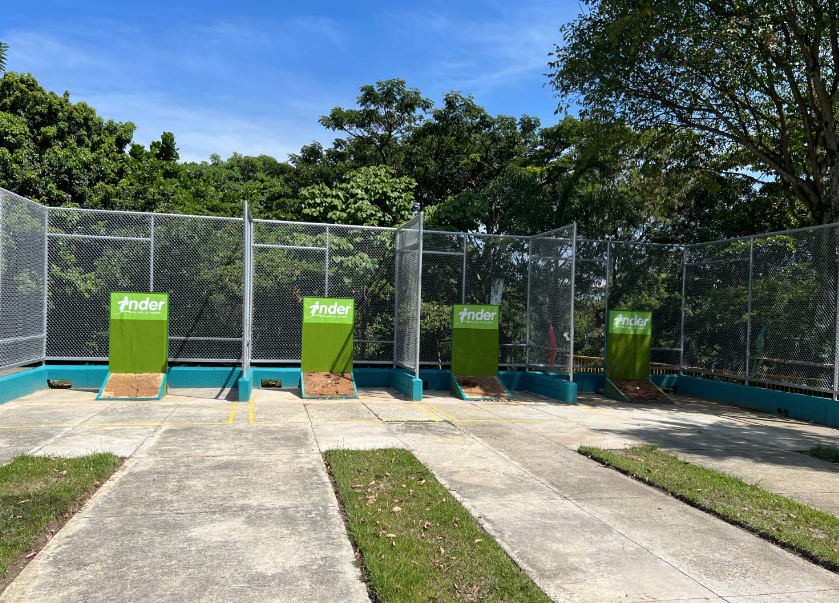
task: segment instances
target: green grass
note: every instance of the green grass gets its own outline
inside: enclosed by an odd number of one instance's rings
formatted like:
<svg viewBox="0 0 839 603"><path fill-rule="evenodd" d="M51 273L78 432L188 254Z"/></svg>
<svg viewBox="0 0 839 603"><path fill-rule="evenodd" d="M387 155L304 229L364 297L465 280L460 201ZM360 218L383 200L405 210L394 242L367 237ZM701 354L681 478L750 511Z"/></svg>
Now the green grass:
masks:
<svg viewBox="0 0 839 603"><path fill-rule="evenodd" d="M0 468L0 576L4 575L9 565L21 554L29 549L43 529L53 520L64 514L72 502L88 490L94 483L107 477L117 465L119 458L110 454L96 454L72 459L25 456L19 456Z"/></svg>
<svg viewBox="0 0 839 603"><path fill-rule="evenodd" d="M331 450L325 454L346 513L350 538L361 554L364 575L376 603L428 603L457 601L510 602L550 602L549 598L520 570L493 539L480 529L472 517L410 452L400 449L383 449L370 451Z"/></svg>
<svg viewBox="0 0 839 603"><path fill-rule="evenodd" d="M827 445L819 444L809 449L808 454L811 456L827 461L835 463L839 463L839 448Z"/></svg>
<svg viewBox="0 0 839 603"><path fill-rule="evenodd" d="M725 519L747 528L772 541L796 551L833 569L839 568L839 518L719 472L688 463L673 455L662 452L655 446L641 446L620 450L605 450L594 447L582 446L578 452L601 462L611 465L669 492Z"/></svg>

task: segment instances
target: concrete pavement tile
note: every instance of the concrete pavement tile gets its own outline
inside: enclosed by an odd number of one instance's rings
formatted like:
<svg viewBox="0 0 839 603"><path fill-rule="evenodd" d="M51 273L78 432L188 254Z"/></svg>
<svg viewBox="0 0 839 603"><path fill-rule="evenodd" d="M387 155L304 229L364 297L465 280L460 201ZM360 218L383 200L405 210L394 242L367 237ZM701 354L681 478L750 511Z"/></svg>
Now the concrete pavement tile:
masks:
<svg viewBox="0 0 839 603"><path fill-rule="evenodd" d="M441 415L441 418L452 420L448 417L454 417L457 421L478 420L496 420L500 417L493 412L491 407L486 407L476 403L454 403L446 401L435 401L428 404L423 403L430 411Z"/></svg>
<svg viewBox="0 0 839 603"><path fill-rule="evenodd" d="M354 564L353 552L337 516L337 509L314 508L306 509L237 513L166 515L79 520L66 527L6 591L0 601L74 602L107 601L116 603L134 601L181 602L186 601L261 601L367 602L366 589Z"/></svg>
<svg viewBox="0 0 839 603"><path fill-rule="evenodd" d="M149 456L191 457L200 456L258 456L294 453L316 453L317 449L310 425L302 424L266 425L222 425L209 428L205 426L169 426L160 429L148 446L143 449L142 454Z"/></svg>
<svg viewBox="0 0 839 603"><path fill-rule="evenodd" d="M45 445L50 441L62 434L67 432L70 428L21 428L19 429L0 429L0 463L4 463L16 456L22 454L26 454L38 449Z"/></svg>
<svg viewBox="0 0 839 603"><path fill-rule="evenodd" d="M314 402L305 405L305 409L312 421L336 421L359 420L367 420L374 421L379 419L376 416L364 403L358 402L352 402L335 404L329 403L326 404Z"/></svg>
<svg viewBox="0 0 839 603"><path fill-rule="evenodd" d="M408 422L422 422L437 421L437 419L429 414L432 409L423 410L422 406L413 404L409 402L400 401L398 402L365 402L365 404L381 421Z"/></svg>
<svg viewBox="0 0 839 603"><path fill-rule="evenodd" d="M90 514L97 517L103 514L124 515L150 513L179 513L262 509L322 504L324 500L334 501L334 495L319 453L306 455L223 457L213 457L184 459L169 457L135 457L127 462L119 479L119 486L107 491L100 502Z"/></svg>
<svg viewBox="0 0 839 603"><path fill-rule="evenodd" d="M555 443L524 426L512 423L469 423L461 427L488 445L501 450L527 450L531 451L552 449L556 447Z"/></svg>
<svg viewBox="0 0 839 603"><path fill-rule="evenodd" d="M312 424L318 446L321 451L332 449L361 450L380 448L404 448L403 442L391 432L387 425L379 421L358 423L353 422L331 423L316 423Z"/></svg>
<svg viewBox="0 0 839 603"><path fill-rule="evenodd" d="M624 435L579 425L569 426L565 423L530 423L523 426L529 430L542 436L570 450L576 450L582 445L587 445L610 449L622 448L643 443L633 435Z"/></svg>
<svg viewBox="0 0 839 603"><path fill-rule="evenodd" d="M621 499L599 500L593 499L577 501L579 506L645 548L654 551L667 562L724 598L736 595L751 595L797 591L839 589L839 576L795 556L747 532L673 499L665 494L655 491L654 499Z"/></svg>
<svg viewBox="0 0 839 603"><path fill-rule="evenodd" d="M97 404L82 404L70 406L33 404L29 405L16 404L12 402L0 407L10 405L0 417L0 426L53 426L76 425L89 420L108 406Z"/></svg>
<svg viewBox="0 0 839 603"><path fill-rule="evenodd" d="M230 402L221 401L201 404L191 403L180 404L168 417L167 422L171 424L214 423L227 423L233 406Z"/></svg>
<svg viewBox="0 0 839 603"><path fill-rule="evenodd" d="M158 428L152 427L88 427L82 426L75 428L56 438L37 450L36 454L50 456L75 457L90 454L108 452L123 457L131 457L137 450L154 432Z"/></svg>
<svg viewBox="0 0 839 603"><path fill-rule="evenodd" d="M772 594L766 594L750 596L731 596L725 598L730 603L834 603L839 600L839 590L787 592Z"/></svg>
<svg viewBox="0 0 839 603"><path fill-rule="evenodd" d="M652 489L637 481L569 450L561 449L550 451L532 451L504 452L507 456L539 479L548 484L561 496L575 500L593 498L603 499L616 498L649 498L654 494Z"/></svg>
<svg viewBox="0 0 839 603"><path fill-rule="evenodd" d="M484 499L471 502L481 515L481 521L487 529L547 594L556 600L595 603L623 601L713 598L715 594L618 532L584 512L572 503L564 500L542 501L522 500L514 502Z"/></svg>
<svg viewBox="0 0 839 603"><path fill-rule="evenodd" d="M146 424L153 423L157 424L166 422L168 418L176 409L177 405L169 404L134 402L136 403L116 403L104 409L86 422L96 424Z"/></svg>
<svg viewBox="0 0 839 603"><path fill-rule="evenodd" d="M777 492L779 493L811 507L834 515L839 517L839 491L835 492Z"/></svg>
<svg viewBox="0 0 839 603"><path fill-rule="evenodd" d="M292 403L288 402L267 401L258 399L253 402L254 421L258 423L308 422L310 420L307 412L306 405L301 401ZM236 415L242 417L247 416L250 412L250 406L246 403L240 403L237 407Z"/></svg>
<svg viewBox="0 0 839 603"><path fill-rule="evenodd" d="M388 425L394 434L421 448L428 446L454 448L486 448L468 434L450 423L444 422L415 422L395 423Z"/></svg>

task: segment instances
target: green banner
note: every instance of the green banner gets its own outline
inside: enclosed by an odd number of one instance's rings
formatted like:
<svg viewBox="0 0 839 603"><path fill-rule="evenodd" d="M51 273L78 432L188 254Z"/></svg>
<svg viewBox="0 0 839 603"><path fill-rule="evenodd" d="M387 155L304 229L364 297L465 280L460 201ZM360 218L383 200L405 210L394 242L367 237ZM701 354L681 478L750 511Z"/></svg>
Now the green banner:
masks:
<svg viewBox="0 0 839 603"><path fill-rule="evenodd" d="M451 370L454 375L498 375L499 347L499 305L455 304L453 308L452 327L452 345Z"/></svg>
<svg viewBox="0 0 839 603"><path fill-rule="evenodd" d="M651 341L651 312L643 312L610 310L608 316L606 366L606 379L648 379L650 375Z"/></svg>
<svg viewBox="0 0 839 603"><path fill-rule="evenodd" d="M325 298L305 297L303 301L303 312L301 366L302 372L325 372L350 373L353 369L354 299Z"/></svg>
<svg viewBox="0 0 839 603"><path fill-rule="evenodd" d="M169 298L167 293L111 292L110 304L109 370L113 373L166 373L168 365L168 314Z"/></svg>

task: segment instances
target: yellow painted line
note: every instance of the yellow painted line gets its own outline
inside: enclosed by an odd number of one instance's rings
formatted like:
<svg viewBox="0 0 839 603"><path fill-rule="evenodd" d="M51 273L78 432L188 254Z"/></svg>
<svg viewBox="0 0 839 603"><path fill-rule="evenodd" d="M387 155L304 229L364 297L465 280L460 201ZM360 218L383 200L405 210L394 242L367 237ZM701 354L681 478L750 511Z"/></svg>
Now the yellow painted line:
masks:
<svg viewBox="0 0 839 603"><path fill-rule="evenodd" d="M563 419L461 419L457 422L464 423L478 422L497 423L573 423L575 422Z"/></svg>
<svg viewBox="0 0 839 603"><path fill-rule="evenodd" d="M594 407L598 409L593 411L593 407L588 407L593 412L599 412L606 416L610 416L622 422L629 422L649 424L660 424L662 421L650 421L641 419L637 419L623 414L618 413L612 410L600 407Z"/></svg>
<svg viewBox="0 0 839 603"><path fill-rule="evenodd" d="M452 421L456 422L459 420L452 416L436 407L428 402L424 401L423 402L424 404L430 407L436 411L452 420Z"/></svg>
<svg viewBox="0 0 839 603"><path fill-rule="evenodd" d="M411 400L411 404L426 414L431 417L436 421L441 422L442 420L437 416L429 412L428 411L417 404Z"/></svg>
<svg viewBox="0 0 839 603"><path fill-rule="evenodd" d="M228 424L232 424L234 420L235 411L236 409L237 401L234 401L232 409L229 417Z"/></svg>
<svg viewBox="0 0 839 603"><path fill-rule="evenodd" d="M249 421L252 425L254 422L254 412L255 400L253 397L250 402L250 412Z"/></svg>

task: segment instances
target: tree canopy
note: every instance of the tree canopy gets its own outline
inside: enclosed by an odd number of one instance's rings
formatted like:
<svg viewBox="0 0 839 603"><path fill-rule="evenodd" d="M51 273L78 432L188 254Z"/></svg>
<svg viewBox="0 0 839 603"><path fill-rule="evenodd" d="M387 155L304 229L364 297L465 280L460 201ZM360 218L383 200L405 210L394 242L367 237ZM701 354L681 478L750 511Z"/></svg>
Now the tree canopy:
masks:
<svg viewBox="0 0 839 603"><path fill-rule="evenodd" d="M732 172L757 180L767 173L778 191L764 189L767 195L790 194L799 204L793 210L806 223L830 223L839 217L839 131L837 127L837 95L839 91L839 17L834 0L683 0L586 0L586 10L563 28L564 43L556 48L549 77L562 102L579 102L589 115L601 121L625 120L637 129L650 129L663 133L678 130L695 133L713 160L706 167L721 175Z"/></svg>

